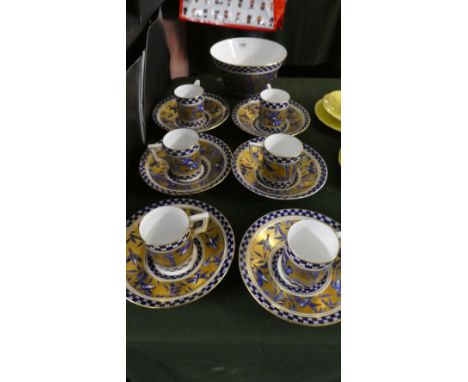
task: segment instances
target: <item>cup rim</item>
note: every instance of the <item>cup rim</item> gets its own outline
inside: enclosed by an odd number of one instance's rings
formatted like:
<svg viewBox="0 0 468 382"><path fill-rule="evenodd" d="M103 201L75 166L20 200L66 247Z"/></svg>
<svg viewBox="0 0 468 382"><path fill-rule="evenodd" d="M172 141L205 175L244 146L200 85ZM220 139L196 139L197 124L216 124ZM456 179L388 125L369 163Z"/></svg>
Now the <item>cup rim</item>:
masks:
<svg viewBox="0 0 468 382"><path fill-rule="evenodd" d="M292 252L292 254L305 263L312 265L315 264L320 265L324 265L332 263L336 258L340 250L339 240L334 230L326 224L318 220L314 219L302 219L295 223L289 228L286 241L288 249ZM322 228L330 233L330 237L334 237L334 238L338 244L336 251L334 251L328 259L317 259L305 258L304 252L299 252L296 244L292 243L292 239L291 236L295 234L295 232L305 224L312 224L322 227ZM323 243L319 235L315 236Z"/></svg>
<svg viewBox="0 0 468 382"><path fill-rule="evenodd" d="M264 141L265 148L271 155L282 158L295 158L299 156L303 152L304 148L302 142L297 138L291 135L282 133L277 133L269 135ZM289 139L292 144L296 146L293 149L293 153L289 154L284 151L273 150L275 149L271 145L271 141L278 138L283 139ZM284 145L280 147L284 149Z"/></svg>
<svg viewBox="0 0 468 382"><path fill-rule="evenodd" d="M167 132L164 136L162 140L163 146L173 151L184 151L192 148L198 144L199 140L199 135L195 130L186 128L180 128ZM190 143L182 146L176 146L167 141L177 134L183 134L190 135L189 139L191 139Z"/></svg>
<svg viewBox="0 0 468 382"><path fill-rule="evenodd" d="M286 91L281 89L275 88L270 88L263 90L260 94L260 98L265 102L273 104L281 104L289 102L291 98L289 93ZM271 100L267 99L266 100L267 94L275 94L280 97L283 99L279 100Z"/></svg>
<svg viewBox="0 0 468 382"><path fill-rule="evenodd" d="M145 244L155 247L166 246L177 242L185 238L189 230L190 224L189 218L183 209L173 206L162 206L154 209L145 214L141 220L138 226L139 231L141 239L143 240ZM163 213L163 211L172 211L184 220L182 222L183 228L178 230L177 234L178 235L174 234L167 239L158 241L152 240L149 236L152 232L151 228L144 225L146 224L150 224L150 220L155 218L153 217L158 213Z"/></svg>
<svg viewBox="0 0 468 382"><path fill-rule="evenodd" d="M177 98L188 99L195 99L203 95L204 94L204 90L201 86L194 84L184 84L180 85L174 89L174 94ZM182 93L181 92L185 89L189 89L193 90L195 94L193 94L189 96Z"/></svg>

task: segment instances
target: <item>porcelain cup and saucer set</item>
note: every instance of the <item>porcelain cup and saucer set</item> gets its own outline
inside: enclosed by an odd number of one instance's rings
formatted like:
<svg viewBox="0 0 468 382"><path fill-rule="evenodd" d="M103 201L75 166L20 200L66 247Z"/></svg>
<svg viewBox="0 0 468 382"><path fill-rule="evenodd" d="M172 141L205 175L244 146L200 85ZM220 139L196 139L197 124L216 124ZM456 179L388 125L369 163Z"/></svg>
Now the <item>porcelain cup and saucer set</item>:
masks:
<svg viewBox="0 0 468 382"><path fill-rule="evenodd" d="M248 97L234 108L231 117L237 126L255 137L241 144L233 154L224 141L203 132L221 125L229 116L229 106L220 97L205 92L200 82L182 84L174 90L174 94L156 105L153 112L153 121L167 132L160 141L149 144L140 161L139 168L141 177L153 189L169 195L188 195L206 191L222 182L232 168L235 178L248 190L264 197L279 200L296 200L314 195L325 185L328 172L327 165L319 153L296 137L310 126L310 117L306 109L292 99L288 91L270 86L287 54L286 49L276 42L254 38L236 38L221 41L212 46L210 53L229 91L237 96ZM239 266L243 281L255 300L264 308L281 319L306 326L320 326L338 323L341 319L341 224L320 213L304 209L293 208L273 211L256 220L245 233L239 249ZM126 221L126 297L131 303L148 308L169 308L193 302L211 292L227 273L235 254L234 233L229 223L220 211L206 203L194 199L179 198L158 201L138 211ZM340 113L335 95L331 93L322 99L319 106L335 121Z"/></svg>
<svg viewBox="0 0 468 382"><path fill-rule="evenodd" d="M233 173L236 178L244 187L257 194L268 198L280 200L290 200L301 199L313 195L325 185L328 172L326 164L320 154L311 147L303 143L296 137L282 133L274 133L265 138L261 137L252 139L239 146L233 154L232 163Z"/></svg>
<svg viewBox="0 0 468 382"><path fill-rule="evenodd" d="M222 182L230 172L232 154L226 143L211 135L203 133L198 134L195 130L187 128L179 128L166 133L161 142L148 145L148 149L142 155L139 168L141 177L152 188L160 192L172 195L186 195L199 193L207 190Z"/></svg>
<svg viewBox="0 0 468 382"><path fill-rule="evenodd" d="M315 106L315 113L318 119L324 124L334 130L341 132L341 91L337 90L326 94L322 99L318 100Z"/></svg>
<svg viewBox="0 0 468 382"><path fill-rule="evenodd" d="M266 89L262 90L259 95L247 99L239 103L234 109L232 113L232 118L235 124L244 131L252 135L262 137L267 136L273 133L278 133L282 132L291 135L297 135L305 131L310 126L310 118L309 114L305 108L295 101L291 100L290 94L283 89L273 88L268 83Z"/></svg>
<svg viewBox="0 0 468 382"><path fill-rule="evenodd" d="M233 260L235 243L232 228L224 216L218 210L207 204L193 199L170 199L155 203L137 212L127 221L126 240L126 263L127 299L138 305L151 308L173 307L191 302L209 293L221 280L227 272Z"/></svg>
<svg viewBox="0 0 468 382"><path fill-rule="evenodd" d="M157 104L153 110L153 119L156 124L165 130L169 131L180 128L190 128L200 132L211 130L221 125L229 116L229 105L220 97L210 93L206 93L201 85L199 79L192 84L184 84L179 86L174 90L174 94Z"/></svg>
<svg viewBox="0 0 468 382"><path fill-rule="evenodd" d="M271 313L287 321L309 326L320 326L333 324L341 321L341 228L339 223L324 215L309 210L297 209L275 211L263 216L251 225L241 241L239 257L239 266L243 280L249 291L257 302Z"/></svg>

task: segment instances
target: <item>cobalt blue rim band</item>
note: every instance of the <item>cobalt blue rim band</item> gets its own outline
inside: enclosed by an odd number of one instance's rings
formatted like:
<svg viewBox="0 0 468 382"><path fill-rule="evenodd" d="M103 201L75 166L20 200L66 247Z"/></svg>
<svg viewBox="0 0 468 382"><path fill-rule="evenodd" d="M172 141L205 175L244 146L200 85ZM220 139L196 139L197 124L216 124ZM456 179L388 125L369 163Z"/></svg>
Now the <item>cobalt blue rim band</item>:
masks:
<svg viewBox="0 0 468 382"><path fill-rule="evenodd" d="M223 214L215 208L203 202L194 199L182 198L177 199L168 199L157 202L145 207L134 214L127 220L126 225L128 227L139 217L157 207L167 205L191 205L202 209L208 212L216 218L222 226L226 236L226 252L223 263L214 279L207 284L199 291L189 296L176 298L168 301L153 300L146 297L138 296L126 287L126 298L130 301L138 305L151 308L165 308L178 306L186 304L196 300L204 296L217 286L222 279L226 274L231 264L234 257L235 245L234 233L230 224Z"/></svg>
<svg viewBox="0 0 468 382"><path fill-rule="evenodd" d="M200 145L198 143L192 146L192 147L185 150L174 150L169 148L163 144L164 150L170 155L174 157L182 157L190 155L194 153L200 149Z"/></svg>
<svg viewBox="0 0 468 382"><path fill-rule="evenodd" d="M341 320L341 309L337 312L332 313L328 315L316 317L299 315L295 313L290 313L279 308L266 299L259 290L259 288L250 278L247 268L246 262L247 250L250 240L257 229L272 220L278 217L292 217L301 216L314 218L328 225L336 231L341 231L341 224L322 214L310 210L300 209L285 209L271 212L256 220L248 229L241 241L239 253L239 268L244 283L249 291L260 304L264 308L280 318L299 324L313 326L318 326L334 324Z"/></svg>
<svg viewBox="0 0 468 382"><path fill-rule="evenodd" d="M231 73L240 74L262 74L271 72L276 71L282 66L283 61L271 65L259 66L238 66L225 63L213 58L215 64L218 68Z"/></svg>
<svg viewBox="0 0 468 382"><path fill-rule="evenodd" d="M320 264L315 264L307 262L301 259L294 254L290 248L286 245L285 248L284 254L297 266L302 269L310 271L320 271L325 270L330 267L330 265L334 262L332 261L328 263Z"/></svg>

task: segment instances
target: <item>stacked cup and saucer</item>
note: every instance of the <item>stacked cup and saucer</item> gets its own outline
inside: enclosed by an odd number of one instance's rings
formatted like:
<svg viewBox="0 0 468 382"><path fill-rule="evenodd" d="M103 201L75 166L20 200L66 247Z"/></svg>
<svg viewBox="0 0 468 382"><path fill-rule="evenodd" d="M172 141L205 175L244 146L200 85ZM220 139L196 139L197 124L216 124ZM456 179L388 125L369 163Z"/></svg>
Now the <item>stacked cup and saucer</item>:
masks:
<svg viewBox="0 0 468 382"><path fill-rule="evenodd" d="M281 200L291 200L304 198L312 195L320 190L326 182L327 174L327 168L324 160L316 150L301 142L289 129L290 125L290 96L286 91L269 87L261 93L255 125L259 129L261 129L266 137L263 136L249 140L236 149L232 161L233 172L238 181L252 192L269 198ZM295 131L296 135L301 131Z"/></svg>
<svg viewBox="0 0 468 382"><path fill-rule="evenodd" d="M225 217L218 210L207 204L193 199L170 199L155 203L137 212L127 222L126 243L126 263L127 299L135 304L151 308L164 308L186 304L206 295L218 284L227 272L234 256L234 237L232 229Z"/></svg>
<svg viewBox="0 0 468 382"><path fill-rule="evenodd" d="M223 181L229 173L232 154L227 144L212 135L198 132L205 130L207 121L205 94L198 81L194 84L185 84L176 88L172 106L177 114L177 127L167 132L161 141L148 145L148 148L141 157L139 169L143 180L152 188L163 193L174 195L186 195L199 193L208 190Z"/></svg>
<svg viewBox="0 0 468 382"><path fill-rule="evenodd" d="M334 130L341 132L341 91L337 90L326 94L323 98L317 101L315 105L315 113L318 119L324 124Z"/></svg>
<svg viewBox="0 0 468 382"><path fill-rule="evenodd" d="M239 128L252 135L261 137L280 132L292 135L300 134L308 128L310 124L310 118L309 114L305 108L295 101L291 100L290 94L281 89L272 88L269 83L266 89L261 92L259 96L255 96L247 99L239 103L234 109L232 113L232 117L233 121Z"/></svg>
<svg viewBox="0 0 468 382"><path fill-rule="evenodd" d="M341 318L341 254L340 250L341 234L340 224L327 216L309 210L297 209L286 209L272 212L260 218L248 229L241 242L239 257L239 266L244 283L256 301L267 310L282 319L303 325L314 326L330 325L339 322Z"/></svg>
<svg viewBox="0 0 468 382"><path fill-rule="evenodd" d="M210 130L220 126L229 116L229 107L225 100L218 96L210 93L206 93L200 85L200 81L196 80L194 84L184 84L179 86L174 90L174 94L158 103L153 110L152 116L155 123L166 131L169 131L180 128L191 128L198 132L202 132Z"/></svg>

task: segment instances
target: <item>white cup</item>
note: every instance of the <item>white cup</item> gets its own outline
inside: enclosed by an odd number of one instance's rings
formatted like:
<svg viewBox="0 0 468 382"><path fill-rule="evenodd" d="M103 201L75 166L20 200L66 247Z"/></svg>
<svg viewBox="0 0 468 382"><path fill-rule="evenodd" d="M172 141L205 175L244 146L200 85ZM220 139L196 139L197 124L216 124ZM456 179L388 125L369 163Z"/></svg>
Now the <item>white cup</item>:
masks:
<svg viewBox="0 0 468 382"><path fill-rule="evenodd" d="M280 89L272 88L270 84L268 84L266 89L260 93L260 106L259 119L260 127L265 130L271 132L281 132L285 127L288 115L290 96L286 91Z"/></svg>
<svg viewBox="0 0 468 382"><path fill-rule="evenodd" d="M259 173L260 180L269 186L274 187L288 187L295 183L297 179L297 174L303 151L303 144L299 139L290 135L281 133L269 135L263 142L251 142L249 146L259 147L263 149L263 158Z"/></svg>
<svg viewBox="0 0 468 382"><path fill-rule="evenodd" d="M190 216L187 215L183 209L173 206L163 206L155 209L147 213L142 219L139 224L139 228L140 236L144 242L147 249L155 262L163 267L170 268L179 267L189 261L193 252L193 237L207 230L210 215L206 212ZM196 222L201 222L200 227L195 227Z"/></svg>
<svg viewBox="0 0 468 382"><path fill-rule="evenodd" d="M197 128L205 123L204 104L204 90L200 85L200 81L196 80L194 84L186 84L178 86L174 91L174 95L176 100L177 106L179 123L184 127Z"/></svg>
<svg viewBox="0 0 468 382"><path fill-rule="evenodd" d="M288 232L287 239L287 244L289 248L297 258L306 263L322 265L331 263L339 253L341 233L335 231L326 224L317 220L311 219L304 219L292 225Z"/></svg>
<svg viewBox="0 0 468 382"><path fill-rule="evenodd" d="M312 287L323 282L327 275L328 271L340 250L341 233L335 231L327 225L317 220L311 219L304 219L292 225L288 232L286 244L283 254L282 265L284 274L288 281L303 287Z"/></svg>
<svg viewBox="0 0 468 382"><path fill-rule="evenodd" d="M202 166L199 139L197 132L193 130L185 128L179 128L166 133L161 142L148 145L149 150L151 151L156 161L162 160L168 162L169 172L174 179L183 180L192 180L197 178L202 172ZM162 149L166 154L165 158L161 158L157 152Z"/></svg>

